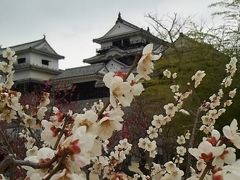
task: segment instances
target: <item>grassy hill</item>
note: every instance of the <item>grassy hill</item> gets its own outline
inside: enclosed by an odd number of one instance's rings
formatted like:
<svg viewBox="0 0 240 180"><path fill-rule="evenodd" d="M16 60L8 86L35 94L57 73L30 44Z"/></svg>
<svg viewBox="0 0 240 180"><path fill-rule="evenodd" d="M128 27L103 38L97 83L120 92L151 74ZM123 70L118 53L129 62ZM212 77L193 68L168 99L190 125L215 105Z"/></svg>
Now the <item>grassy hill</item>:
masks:
<svg viewBox="0 0 240 180"><path fill-rule="evenodd" d="M210 45L197 42L182 34L181 34L173 46L167 49L160 60L155 64L155 68L152 79L145 84L146 89L143 96L144 102L143 106L150 118L154 114L158 114L163 112L163 105L169 102L174 102L173 95L169 87L171 84L170 80L163 76L163 71L167 69L174 73L176 71L178 75L176 82L180 87L180 92L185 90L187 88L186 83L190 81L192 76L198 70L203 70L207 73L200 86L194 91L192 96L185 102L184 108L194 112L200 105L203 100L207 100L213 93L217 93L221 83L225 76L225 64L229 62L230 58L216 50ZM240 95L237 91L237 95L235 96L233 105L229 108L227 108L227 112L217 121L216 126L221 127L225 124L232 121L233 118L240 118ZM172 123L167 128L168 133L172 133L176 134L180 132L184 132L184 129L190 129L193 121L193 117L178 114ZM226 92L235 88L235 87L239 89L240 85L240 73L238 71L231 87L223 91Z"/></svg>

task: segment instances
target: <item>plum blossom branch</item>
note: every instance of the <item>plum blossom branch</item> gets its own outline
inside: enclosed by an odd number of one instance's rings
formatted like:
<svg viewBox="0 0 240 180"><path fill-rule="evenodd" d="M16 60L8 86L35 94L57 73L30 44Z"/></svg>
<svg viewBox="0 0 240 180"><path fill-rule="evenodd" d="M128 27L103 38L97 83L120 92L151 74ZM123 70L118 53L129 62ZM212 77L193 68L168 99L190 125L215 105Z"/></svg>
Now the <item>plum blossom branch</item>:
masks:
<svg viewBox="0 0 240 180"><path fill-rule="evenodd" d="M41 143L34 133L30 127L26 129L30 130L29 131L31 135L35 140L38 147L41 147Z"/></svg>
<svg viewBox="0 0 240 180"><path fill-rule="evenodd" d="M207 165L203 171L199 179L200 180L204 180L204 178L206 175L210 170L209 165Z"/></svg>
<svg viewBox="0 0 240 180"><path fill-rule="evenodd" d="M200 112L201 114L201 110L202 109L198 108L194 121L192 130L190 139L188 147L188 149L193 147L195 139L197 129L197 125L199 120ZM187 158L187 165L186 170L185 177L188 177L190 172L190 168L191 164L192 156L190 153L188 153Z"/></svg>
<svg viewBox="0 0 240 180"><path fill-rule="evenodd" d="M50 167L57 159L58 157L57 155L53 158L50 160L46 162L42 163L36 163L32 161L26 160L21 160L15 159L13 155L8 155L0 164L0 174L3 174L8 167L13 165L18 166L27 166L37 169L42 169Z"/></svg>
<svg viewBox="0 0 240 180"><path fill-rule="evenodd" d="M68 153L66 153L63 155L62 156L59 161L56 167L51 171L50 172L47 176L47 177L44 178L44 180L49 180L53 175L59 171L65 159L68 155Z"/></svg>
<svg viewBox="0 0 240 180"><path fill-rule="evenodd" d="M68 122L68 117L66 117L62 120L64 121L63 127L61 129L60 134L59 134L56 142L53 148L55 150L56 150L59 143L61 139L64 134L64 131L68 123L67 120Z"/></svg>
<svg viewBox="0 0 240 180"><path fill-rule="evenodd" d="M10 153L14 155L15 154L12 147L8 141L5 135L5 134L1 128L0 129L0 133L3 138L4 141L7 146L9 151L10 151Z"/></svg>

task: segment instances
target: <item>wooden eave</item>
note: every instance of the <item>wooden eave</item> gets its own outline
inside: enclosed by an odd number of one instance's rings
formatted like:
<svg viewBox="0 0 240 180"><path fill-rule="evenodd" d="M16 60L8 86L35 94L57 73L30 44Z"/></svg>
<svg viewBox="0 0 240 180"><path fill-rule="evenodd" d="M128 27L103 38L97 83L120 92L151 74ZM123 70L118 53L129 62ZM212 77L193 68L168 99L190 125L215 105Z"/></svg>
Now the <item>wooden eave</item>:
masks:
<svg viewBox="0 0 240 180"><path fill-rule="evenodd" d="M102 81L103 75L96 73L94 74L88 75L78 76L68 77L66 78L52 79L53 84L63 83L66 84L71 84L85 82L94 81L98 82L96 81Z"/></svg>
<svg viewBox="0 0 240 180"><path fill-rule="evenodd" d="M30 78L25 78L27 79L16 80L14 81L14 85L18 85L19 84L32 82L40 84L44 84L44 81Z"/></svg>
<svg viewBox="0 0 240 180"><path fill-rule="evenodd" d="M46 73L56 75L60 74L63 70L59 70L53 69L48 68L35 65L27 64L24 64L20 65L15 65L14 68L15 72L19 72L29 70L33 70Z"/></svg>
<svg viewBox="0 0 240 180"><path fill-rule="evenodd" d="M31 52L38 54L47 56L58 59L63 59L66 57L56 54L54 54L43 51L38 50L31 47L29 48L24 50L16 51L16 54L20 54L24 53Z"/></svg>

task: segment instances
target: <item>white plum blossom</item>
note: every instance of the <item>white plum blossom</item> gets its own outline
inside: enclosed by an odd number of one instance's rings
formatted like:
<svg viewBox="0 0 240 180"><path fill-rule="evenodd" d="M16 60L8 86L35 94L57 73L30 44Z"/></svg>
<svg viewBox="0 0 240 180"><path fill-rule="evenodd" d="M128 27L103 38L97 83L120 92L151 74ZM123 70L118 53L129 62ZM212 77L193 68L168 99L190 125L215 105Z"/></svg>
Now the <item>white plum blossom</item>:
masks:
<svg viewBox="0 0 240 180"><path fill-rule="evenodd" d="M24 159L26 161L28 161L36 163L41 163L45 162L46 163L50 161L55 157L56 153L55 151L50 148L46 147L45 147L38 149L36 153L32 154L31 154ZM44 174L44 169L35 169L31 167L25 166L22 167L27 170L27 177L31 179L38 180L42 180L45 173Z"/></svg>
<svg viewBox="0 0 240 180"><path fill-rule="evenodd" d="M226 147L226 145L224 144L220 146L213 146L210 142L206 141L204 141L199 144L198 148L189 148L189 153L195 157L197 159L201 158L202 159L206 162L208 162L218 156L222 155Z"/></svg>
<svg viewBox="0 0 240 180"><path fill-rule="evenodd" d="M203 159L199 159L196 164L196 166L198 170L198 171L202 171L206 166L206 164Z"/></svg>
<svg viewBox="0 0 240 180"><path fill-rule="evenodd" d="M215 158L214 159L212 163L212 165L217 167L221 168L225 165L223 164L229 164L229 165L234 163L236 160L236 156L235 152L236 152L235 148L229 147L225 149L222 155Z"/></svg>
<svg viewBox="0 0 240 180"><path fill-rule="evenodd" d="M146 175L141 175L141 179L144 180L150 180L150 176Z"/></svg>
<svg viewBox="0 0 240 180"><path fill-rule="evenodd" d="M172 76L173 79L176 79L177 77L177 73L173 73Z"/></svg>
<svg viewBox="0 0 240 180"><path fill-rule="evenodd" d="M226 110L225 108L222 108L218 110L218 116L220 116L227 111Z"/></svg>
<svg viewBox="0 0 240 180"><path fill-rule="evenodd" d="M183 175L184 175L184 172L177 167L176 166L172 161L170 161L164 164L164 165L166 168L167 173L166 173L162 179L165 180L181 180Z"/></svg>
<svg viewBox="0 0 240 180"><path fill-rule="evenodd" d="M11 60L15 54L15 51L14 51L9 48L5 48L7 49L3 51L2 54L3 58L8 58L6 59Z"/></svg>
<svg viewBox="0 0 240 180"><path fill-rule="evenodd" d="M37 112L37 116L38 120L40 120L44 119L45 114L47 110L47 108L46 107L42 107L40 108L39 108Z"/></svg>
<svg viewBox="0 0 240 180"><path fill-rule="evenodd" d="M134 76L132 72L128 77L127 80L127 82L129 82L131 86L131 92L133 96L140 96L143 91L144 91L144 87L143 87L142 83L138 82L137 81Z"/></svg>
<svg viewBox="0 0 240 180"><path fill-rule="evenodd" d="M50 94L46 92L43 92L40 100L40 105L39 103L38 108L45 107L50 103L50 99L49 98Z"/></svg>
<svg viewBox="0 0 240 180"><path fill-rule="evenodd" d="M97 157L93 159L92 158L93 164L93 166L88 170L92 170L90 171L95 174L100 175L104 166L107 166L109 162L109 158L105 156L101 156Z"/></svg>
<svg viewBox="0 0 240 180"><path fill-rule="evenodd" d="M167 69L163 71L163 75L168 78L171 78L171 72Z"/></svg>
<svg viewBox="0 0 240 180"><path fill-rule="evenodd" d="M33 137L28 136L25 138L26 142L24 144L26 149L31 149L36 141Z"/></svg>
<svg viewBox="0 0 240 180"><path fill-rule="evenodd" d="M218 131L215 129L213 129L211 133L211 139L213 142L209 141L213 144L217 144L215 143L220 139L221 135L220 135L219 131ZM215 141L216 142L214 142L214 141Z"/></svg>
<svg viewBox="0 0 240 180"><path fill-rule="evenodd" d="M130 151L132 146L133 145L129 144L127 139L126 138L119 141L119 143L118 148L128 150L126 151Z"/></svg>
<svg viewBox="0 0 240 180"><path fill-rule="evenodd" d="M154 140L152 141L147 141L145 148L145 150L150 151L148 152L155 150L157 148L156 141Z"/></svg>
<svg viewBox="0 0 240 180"><path fill-rule="evenodd" d="M54 147L55 144L57 140L57 136L58 132L56 127L53 124L53 123L46 120L42 120L42 122L41 123L43 128L44 128L41 134L41 140L43 140L45 144L49 145L50 147Z"/></svg>
<svg viewBox="0 0 240 180"><path fill-rule="evenodd" d="M21 119L22 118L24 123L26 127L37 128L39 128L39 124L38 126L37 122L36 118L35 118L24 113L21 115Z"/></svg>
<svg viewBox="0 0 240 180"><path fill-rule="evenodd" d="M230 85L231 87L232 81L233 80L231 76L229 76L225 78L222 83L224 84L225 88L229 87Z"/></svg>
<svg viewBox="0 0 240 180"><path fill-rule="evenodd" d="M102 144L103 148L103 150L107 153L108 152L108 148L109 140L104 140Z"/></svg>
<svg viewBox="0 0 240 180"><path fill-rule="evenodd" d="M196 81L195 82L194 86L195 88L199 86L203 78L206 74L205 71L200 71L200 70L196 72L195 75L192 76L192 81Z"/></svg>
<svg viewBox="0 0 240 180"><path fill-rule="evenodd" d="M205 125L209 125L214 121L215 123L214 119L212 119L207 115L205 115L201 117L203 125L204 124Z"/></svg>
<svg viewBox="0 0 240 180"><path fill-rule="evenodd" d="M185 138L182 134L181 136L178 136L177 138L177 142L180 146L181 145L186 143Z"/></svg>
<svg viewBox="0 0 240 180"><path fill-rule="evenodd" d="M0 115L0 122L2 120L3 121L7 121L5 122L10 123L13 121L11 120L17 119L17 118L16 114L17 115L16 111L15 111L11 109L6 108L4 109L3 109L1 114Z"/></svg>
<svg viewBox="0 0 240 180"><path fill-rule="evenodd" d="M173 103L169 103L166 105L164 105L164 109L165 109L167 115L171 117L173 117L178 110L178 109Z"/></svg>
<svg viewBox="0 0 240 180"><path fill-rule="evenodd" d="M149 157L154 158L155 158L156 154L157 156L157 151L158 150L154 149L150 151L149 152Z"/></svg>
<svg viewBox="0 0 240 180"><path fill-rule="evenodd" d="M237 89L235 87L235 89L229 92L229 96L230 98L234 98L236 94Z"/></svg>
<svg viewBox="0 0 240 180"><path fill-rule="evenodd" d="M132 89L132 88L129 82L124 82L122 77L118 76L115 76L115 74L111 72L109 72L104 76L103 80L105 84L110 90L110 102L113 107L117 107L118 103L120 103L123 107L129 106L133 99L133 94L131 93Z"/></svg>
<svg viewBox="0 0 240 180"><path fill-rule="evenodd" d="M98 124L98 133L99 137L103 140L109 139L112 135L113 131L118 131L122 129L122 123L120 123L124 120L122 118L123 114L123 111L119 108L115 108L107 113L97 124Z"/></svg>
<svg viewBox="0 0 240 180"><path fill-rule="evenodd" d="M189 129L185 135L185 139L189 140L191 135L189 131Z"/></svg>
<svg viewBox="0 0 240 180"><path fill-rule="evenodd" d="M6 73L11 73L13 69L13 66L4 61L0 62L0 69L2 72L8 74Z"/></svg>
<svg viewBox="0 0 240 180"><path fill-rule="evenodd" d="M222 98L224 94L223 90L221 89L219 89L218 94L219 97Z"/></svg>
<svg viewBox="0 0 240 180"><path fill-rule="evenodd" d="M219 117L218 112L216 109L212 109L214 110L209 110L208 113L209 117L215 120L216 119Z"/></svg>
<svg viewBox="0 0 240 180"><path fill-rule="evenodd" d="M145 46L142 53L142 56L138 63L137 68L137 72L138 74L136 78L139 79L143 78L147 80L149 80L150 79L149 74L153 72L153 67L154 69L153 63L152 61L160 59L161 55L162 54L157 55L153 55L152 53L153 49L153 44L149 44Z"/></svg>
<svg viewBox="0 0 240 180"><path fill-rule="evenodd" d="M76 129L73 135L66 139L63 143L65 147L68 146L69 146L71 151L72 151L74 160L80 168L90 163L90 161L94 148L93 148L95 144L94 144L96 136L95 135L88 132L87 131L86 126L80 126L80 127ZM97 148L96 146L95 148Z"/></svg>
<svg viewBox="0 0 240 180"><path fill-rule="evenodd" d="M173 93L180 91L179 90L179 85L171 85L170 88Z"/></svg>
<svg viewBox="0 0 240 180"><path fill-rule="evenodd" d="M34 162L38 162L37 163L44 160L48 161L52 159L55 156L56 152L50 148L46 147L42 147L44 148L41 148L36 152L33 154L28 154L30 155L26 157L25 160L29 160ZM27 167L26 169L28 169Z"/></svg>
<svg viewBox="0 0 240 180"><path fill-rule="evenodd" d="M223 132L225 137L231 141L234 145L236 147L239 149L240 149L240 134L238 132L238 124L236 119L235 119L231 122L230 126L227 125L223 127Z"/></svg>
<svg viewBox="0 0 240 180"><path fill-rule="evenodd" d="M2 180L6 180L4 176L2 175L4 174L0 174L0 179Z"/></svg>
<svg viewBox="0 0 240 180"><path fill-rule="evenodd" d="M224 179L229 180L235 180L240 179L240 173L239 169L240 165L240 160L237 160L236 162L230 165L226 166L223 167L223 179L226 180Z"/></svg>
<svg viewBox="0 0 240 180"><path fill-rule="evenodd" d="M94 103L91 109L93 111L97 111L97 112L101 111L101 110L104 106L104 104L102 100L97 101L99 102L94 102ZM85 111L84 110L84 112L85 112Z"/></svg>
<svg viewBox="0 0 240 180"><path fill-rule="evenodd" d="M212 125L208 126L206 125L202 125L199 129L199 130L204 132L205 134L209 134L214 128L214 126Z"/></svg>
<svg viewBox="0 0 240 180"><path fill-rule="evenodd" d="M184 158L179 155L178 154L174 160L174 163L178 164L182 164L184 160Z"/></svg>
<svg viewBox="0 0 240 180"><path fill-rule="evenodd" d="M177 154L181 155L179 156L184 156L186 152L186 148L183 146L177 146L176 151L177 149Z"/></svg>
<svg viewBox="0 0 240 180"><path fill-rule="evenodd" d="M82 126L86 126L88 132L90 132L94 134L97 134L98 130L97 126L97 122L96 122L98 118L97 114L95 114L97 113L91 110L87 110L83 113L85 114L77 114L77 113L73 115L74 121L75 119L73 129L74 132L78 127Z"/></svg>
<svg viewBox="0 0 240 180"><path fill-rule="evenodd" d="M221 97L216 95L217 94L214 94L209 98L211 102L210 104L210 108L213 109L220 105L220 103Z"/></svg>
<svg viewBox="0 0 240 180"><path fill-rule="evenodd" d="M190 114L187 110L183 109L181 109L178 111L185 115L190 115Z"/></svg>
<svg viewBox="0 0 240 180"><path fill-rule="evenodd" d="M155 126L156 128L160 128L163 124L164 125L168 122L168 118L167 118L162 115L155 115L153 116L152 125Z"/></svg>
<svg viewBox="0 0 240 180"><path fill-rule="evenodd" d="M151 168L151 177L154 179L161 179L161 178L165 172L165 170L161 168L160 164L157 164L153 162L153 164Z"/></svg>
<svg viewBox="0 0 240 180"><path fill-rule="evenodd" d="M141 149L145 149L147 145L147 144L151 142L149 139L150 138L140 138L139 140L138 147L143 148Z"/></svg>
<svg viewBox="0 0 240 180"><path fill-rule="evenodd" d="M237 63L237 59L238 58L235 57L231 58L230 62L228 63L230 64L226 64L226 72L230 74L231 77L233 77L237 69L236 65Z"/></svg>
<svg viewBox="0 0 240 180"><path fill-rule="evenodd" d="M121 163L125 158L126 160L126 157L130 152L132 145L127 142L127 139L122 139L124 140L120 140L119 144L116 146L114 148L115 151L112 151L110 154L109 160L110 159L115 158L113 159L117 160L117 162L115 161L116 164Z"/></svg>
<svg viewBox="0 0 240 180"><path fill-rule="evenodd" d="M232 102L231 98L230 100L226 100L224 103L223 107L231 106L233 102Z"/></svg>
<svg viewBox="0 0 240 180"><path fill-rule="evenodd" d="M153 139L158 137L158 129L151 126L149 126L149 129L147 131L148 134L150 139Z"/></svg>
<svg viewBox="0 0 240 180"><path fill-rule="evenodd" d="M38 147L36 146L31 147L33 148L29 148L26 152L26 156L36 156L38 152Z"/></svg>
<svg viewBox="0 0 240 180"><path fill-rule="evenodd" d="M3 86L3 87L7 89L11 89L11 88L13 85L14 84L13 79L14 71L9 72L6 76L6 80Z"/></svg>

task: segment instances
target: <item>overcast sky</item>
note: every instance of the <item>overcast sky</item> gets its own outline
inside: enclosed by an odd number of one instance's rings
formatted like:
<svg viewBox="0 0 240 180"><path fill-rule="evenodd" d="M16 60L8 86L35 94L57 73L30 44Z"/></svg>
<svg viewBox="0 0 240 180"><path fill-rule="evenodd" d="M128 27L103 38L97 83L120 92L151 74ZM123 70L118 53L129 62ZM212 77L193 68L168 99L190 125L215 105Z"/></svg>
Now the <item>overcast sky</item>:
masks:
<svg viewBox="0 0 240 180"><path fill-rule="evenodd" d="M183 16L191 15L197 20L203 19L204 20L211 21L211 10L206 7L214 0L117 0L34 0L0 0L0 44L4 47L11 46L39 39L45 34L48 42L57 52L66 58L60 62L60 67L62 69L86 65L81 61L84 59L95 55L95 50L100 46L92 42L92 39L100 37L106 33L114 24L117 18L118 12L121 12L122 18L140 27L145 28L149 25L149 20L144 16L148 13L156 14L160 17L167 14L171 14L175 12Z"/></svg>

